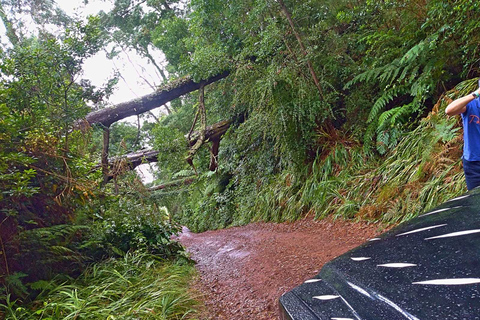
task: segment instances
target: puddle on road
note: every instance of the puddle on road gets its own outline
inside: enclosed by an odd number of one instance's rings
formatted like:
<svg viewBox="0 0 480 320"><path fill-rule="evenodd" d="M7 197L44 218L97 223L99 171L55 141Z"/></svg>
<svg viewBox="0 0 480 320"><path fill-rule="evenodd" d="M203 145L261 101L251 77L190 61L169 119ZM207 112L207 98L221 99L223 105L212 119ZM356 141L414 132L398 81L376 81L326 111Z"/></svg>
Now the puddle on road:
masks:
<svg viewBox="0 0 480 320"><path fill-rule="evenodd" d="M233 250L234 250L236 249L232 246L230 245L226 245L224 246L218 250L218 254L219 252L220 254L229 252Z"/></svg>
<svg viewBox="0 0 480 320"><path fill-rule="evenodd" d="M236 259L240 259L246 257L250 254L250 252L236 249L234 246L230 245L226 245L218 249L218 254L221 255L227 255L231 258Z"/></svg>
<svg viewBox="0 0 480 320"><path fill-rule="evenodd" d="M179 233L178 238L183 238L181 237L188 238L192 237L192 233L186 226L182 226L182 231Z"/></svg>
<svg viewBox="0 0 480 320"><path fill-rule="evenodd" d="M229 253L229 256L232 258L239 259L244 258L250 255L250 252L238 250L239 251L234 251Z"/></svg>
<svg viewBox="0 0 480 320"><path fill-rule="evenodd" d="M244 246L243 244L239 244L234 241L228 244L226 244L218 248L222 243L217 239L203 239L203 247L209 247L209 251L213 252L217 251L216 255L222 257L233 259L241 259L246 257L250 255L250 251L241 250ZM186 226L183 226L180 234L176 238L179 240L184 239L195 238L195 234L190 231ZM217 247L218 249L214 248Z"/></svg>

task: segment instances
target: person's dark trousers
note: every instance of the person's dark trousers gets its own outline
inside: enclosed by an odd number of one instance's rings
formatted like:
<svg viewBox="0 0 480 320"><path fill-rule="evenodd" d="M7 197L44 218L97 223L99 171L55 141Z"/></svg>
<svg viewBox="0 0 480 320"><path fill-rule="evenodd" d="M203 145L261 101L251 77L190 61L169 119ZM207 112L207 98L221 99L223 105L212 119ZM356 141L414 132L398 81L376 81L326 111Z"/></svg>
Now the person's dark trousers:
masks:
<svg viewBox="0 0 480 320"><path fill-rule="evenodd" d="M467 187L468 190L472 190L474 188L478 186L480 186L480 161L468 161L464 159L463 160L463 165L464 171Z"/></svg>

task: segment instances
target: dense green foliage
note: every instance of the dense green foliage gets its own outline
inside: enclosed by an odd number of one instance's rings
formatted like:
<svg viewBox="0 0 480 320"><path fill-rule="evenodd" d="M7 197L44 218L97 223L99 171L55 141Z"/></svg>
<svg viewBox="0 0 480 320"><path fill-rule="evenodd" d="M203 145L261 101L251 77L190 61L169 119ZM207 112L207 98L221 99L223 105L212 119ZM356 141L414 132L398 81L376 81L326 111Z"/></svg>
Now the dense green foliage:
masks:
<svg viewBox="0 0 480 320"><path fill-rule="evenodd" d="M444 118L443 111L448 100L440 100L437 113L422 121L445 92L463 79L478 76L478 36L472 33L478 22L473 18L479 7L476 2L414 1L285 1L285 8L277 1L218 1L196 0L190 3L190 9L164 21L153 33L153 43L174 57L168 67L178 75L189 74L200 80L227 69L233 74L220 83L208 86L205 97L209 124L225 119L238 119L222 140L219 156L220 166L214 174L207 171L208 153L198 154L195 166L201 170L198 180L187 190L179 190L176 202L171 190L158 197L184 206L170 207L178 220L197 231L245 223L255 219L280 221L294 219L310 213L318 217L332 214L350 218L354 216L395 222L406 219L465 190L458 160L461 147L455 120ZM160 123L159 133L186 127L184 118L173 114ZM177 166L186 153L176 150L164 164L161 172L186 170ZM169 152L163 134L158 136L157 149ZM179 114L197 107L185 99ZM468 91L462 90L449 94L453 99ZM431 169L438 158L443 161L437 169ZM292 15L293 28L285 13L285 9ZM311 68L316 74L320 82L315 84Z"/></svg>
<svg viewBox="0 0 480 320"><path fill-rule="evenodd" d="M6 312L7 319L29 320L34 319L148 319L154 320L183 319L188 315L195 314L196 301L191 298L191 293L187 292L188 282L194 273L193 267L189 265L182 266L158 260L156 256L135 253L126 255L120 259L111 259L88 268L77 280L57 278L51 281L37 282L31 286L39 292L37 298L30 306L18 307L9 296L3 306Z"/></svg>
<svg viewBox="0 0 480 320"><path fill-rule="evenodd" d="M146 319L179 319L193 312L191 302L178 287L161 294L162 285L148 277L157 275L168 284L170 278L162 273L182 274L179 286L184 287L191 270L177 265L189 260L178 243L171 239L182 223L197 231L244 224L254 220L281 221L297 219L309 215L318 218L330 215L395 223L411 217L465 191L460 162L462 139L458 119L445 117L444 108L452 100L477 88L480 35L478 31L480 5L477 0L374 1L340 0L192 0L188 2L168 0L115 0L112 10L79 22L56 9L54 1L20 1L0 0L0 15L9 43L0 45L0 295L4 315L14 318L108 318L113 312L127 319L139 314ZM103 107L117 82L115 77L99 89L82 77L82 62L104 49L110 59L122 51L133 50L149 60L162 82L189 77L197 82L228 71L229 76L205 87L203 101L195 91L169 103L168 112L155 123L116 123L110 127L110 156L118 156L151 146L159 152L155 184L164 186L149 192L133 172L123 172L110 183L99 173L103 127L77 131L79 122L89 111ZM206 141L188 165L189 137L222 120L231 120L229 130L222 136L218 154L214 153L212 141ZM21 16L27 14L40 29L34 36L23 26ZM151 298L136 300L139 291L150 290ZM214 172L208 170L212 156L219 162ZM48 23L57 24L59 34L49 33ZM158 258L174 261L163 267Z"/></svg>
<svg viewBox="0 0 480 320"><path fill-rule="evenodd" d="M105 38L99 18L90 17L84 22L70 21L58 37L44 30L38 35L25 35L22 28L1 16L3 22L8 22L16 36L11 46L0 51L0 300L0 318L21 319L107 318L111 314L124 314L125 319L136 313L151 314L150 319L179 319L191 312L192 301L185 296L185 284L191 276L189 261L179 243L170 238L180 230L172 221L166 210L153 201L135 174L128 174L114 186L101 186L101 174L93 169L99 161L101 149L101 134L97 128L78 130L78 123L91 109L90 105L100 105L111 93L116 80L112 79L100 88L94 87L88 80L82 79L82 63L103 48ZM135 127L125 124L118 124L112 127L112 155L141 148L145 138ZM110 258L126 259L108 262L106 266L94 265ZM2 1L0 8L3 13L9 3ZM33 9L38 3L27 2ZM124 291L128 282L132 290ZM150 290L148 298L140 296ZM96 301L90 299L98 293ZM115 286L115 291L107 290Z"/></svg>
<svg viewBox="0 0 480 320"><path fill-rule="evenodd" d="M44 249L52 253L43 256L45 263L38 267L40 277L45 277L52 266L52 254L64 261L72 258L65 243L74 241L79 230L75 227L62 228L57 225L69 224L74 217L74 210L83 206L91 193L86 177L93 160L84 150L89 140L79 132L72 132L74 121L89 112L86 103L88 97L85 88L75 82L75 78L80 71L83 60L96 51L98 37L98 20L92 19L88 25L76 25L62 41L47 35L41 38L27 39L13 49L5 53L2 59L0 93L2 100L0 104L2 114L0 132L0 184L2 192L0 196L0 230L3 254L0 269L7 278L2 277L0 281L4 284L16 271L28 274L35 269L34 260L24 263L23 259L36 258L44 252L39 247L45 244ZM67 267L61 263L60 269Z"/></svg>

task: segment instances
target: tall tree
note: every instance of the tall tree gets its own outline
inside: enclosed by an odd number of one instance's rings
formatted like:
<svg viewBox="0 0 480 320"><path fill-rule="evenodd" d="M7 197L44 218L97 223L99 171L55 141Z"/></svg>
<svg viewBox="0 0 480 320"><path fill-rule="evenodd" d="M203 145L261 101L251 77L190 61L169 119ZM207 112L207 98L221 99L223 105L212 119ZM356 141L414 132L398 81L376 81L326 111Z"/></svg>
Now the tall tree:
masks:
<svg viewBox="0 0 480 320"><path fill-rule="evenodd" d="M42 228L71 221L76 207L87 197L93 185L87 179L89 158L87 140L81 134L72 131L75 121L85 116L88 111L87 101L99 95L75 81L80 75L83 61L99 50L101 35L98 19L91 18L85 23L76 23L61 41L45 33L41 37L19 38L19 42L2 57L0 68L0 149L0 231L2 250L2 259L0 263L0 273L4 275L13 272L35 273L31 264L20 260L22 256L17 254L21 245L20 234L31 229ZM4 277L0 277L0 283L6 281Z"/></svg>
<svg viewBox="0 0 480 320"><path fill-rule="evenodd" d="M68 16L61 8L59 8L54 0L0 0L0 19L3 23L6 29L8 39L11 45L18 45L23 38L27 37L33 33L42 34L49 34L52 25L64 28L72 23L73 19Z"/></svg>

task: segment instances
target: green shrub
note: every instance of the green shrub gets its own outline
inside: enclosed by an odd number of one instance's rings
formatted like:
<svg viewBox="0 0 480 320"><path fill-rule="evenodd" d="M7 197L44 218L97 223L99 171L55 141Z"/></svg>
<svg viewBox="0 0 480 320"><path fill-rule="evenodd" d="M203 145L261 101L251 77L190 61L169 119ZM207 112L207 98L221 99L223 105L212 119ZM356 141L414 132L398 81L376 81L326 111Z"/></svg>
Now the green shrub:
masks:
<svg viewBox="0 0 480 320"><path fill-rule="evenodd" d="M138 192L131 192L120 195L112 195L104 198L93 206L89 213L90 217L79 223L89 223L89 232L84 245L84 254L92 256L96 260L113 256L122 256L131 251L140 251L156 255L167 260L185 257L183 247L171 237L181 231L178 225L172 222L168 210L164 207L159 207L153 198Z"/></svg>
<svg viewBox="0 0 480 320"><path fill-rule="evenodd" d="M21 301L13 301L10 296L5 296L0 306L6 319L30 320L39 319L74 319L78 320L133 319L171 320L184 319L191 315L195 314L199 304L192 298L188 289L188 285L195 273L193 266L189 264L181 265L159 260L157 256L138 252L127 254L121 258L108 260L102 263L92 265L77 279L63 279L59 277L49 282L43 281L31 285L41 291L36 300L28 304L20 304Z"/></svg>

